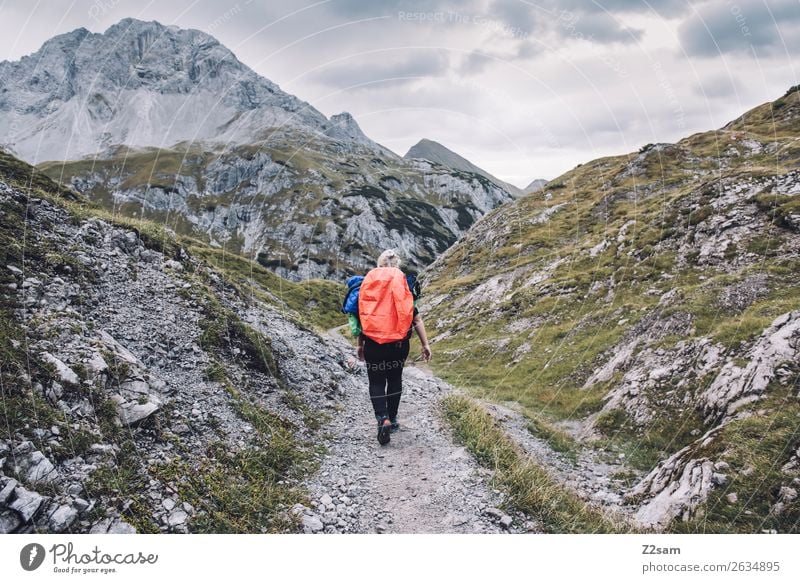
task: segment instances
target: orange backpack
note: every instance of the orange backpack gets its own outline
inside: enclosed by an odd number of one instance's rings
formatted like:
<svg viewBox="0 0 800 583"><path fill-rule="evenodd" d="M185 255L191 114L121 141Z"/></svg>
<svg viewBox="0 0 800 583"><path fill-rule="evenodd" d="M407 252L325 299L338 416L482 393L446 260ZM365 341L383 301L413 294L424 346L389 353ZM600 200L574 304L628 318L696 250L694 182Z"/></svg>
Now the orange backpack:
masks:
<svg viewBox="0 0 800 583"><path fill-rule="evenodd" d="M371 270L365 277L360 287L358 302L359 318L363 334L379 344L401 341L407 337L413 318L414 301L405 276L400 269L393 267L379 267Z"/></svg>

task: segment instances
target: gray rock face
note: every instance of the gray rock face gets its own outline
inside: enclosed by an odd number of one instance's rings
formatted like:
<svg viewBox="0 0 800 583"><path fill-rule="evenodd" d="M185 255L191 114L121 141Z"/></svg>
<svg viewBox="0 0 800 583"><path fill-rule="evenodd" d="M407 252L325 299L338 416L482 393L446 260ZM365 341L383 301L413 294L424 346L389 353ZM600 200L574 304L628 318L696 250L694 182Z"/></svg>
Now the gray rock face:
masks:
<svg viewBox="0 0 800 583"><path fill-rule="evenodd" d="M143 421L148 418L159 410L160 406L153 402L140 403L134 402L123 401L117 403L117 410L121 420L126 425L135 425Z"/></svg>
<svg viewBox="0 0 800 583"><path fill-rule="evenodd" d="M118 157L99 161L90 171L82 164L59 166L57 175L88 195L106 200L111 196L118 205L130 203L157 217L166 212L180 214L197 234L215 244L225 244L259 259L261 264L290 279L343 277L348 270L361 270L373 265L378 254L386 248L396 248L412 268L419 269L448 247L482 215L513 198L507 190L480 175L457 171L422 160L403 160L390 153L356 148L351 152L337 153L329 142L300 138L284 141L274 136L269 143L220 149L176 151L174 155L194 159L173 174L159 173L159 180L174 186L161 187L142 181L140 164L151 164L151 154L136 153L137 162L120 168ZM305 143L302 164L285 159L284 151L298 141ZM121 239L116 243L126 252L131 243Z"/></svg>
<svg viewBox="0 0 800 583"><path fill-rule="evenodd" d="M800 352L800 311L794 311L778 317L763 333L759 339L746 355L749 361L745 366L740 366L733 362L727 362L716 378L703 395L704 412L707 417L713 419L732 415L737 409L750 402L757 400L763 396L768 385L775 376L778 365L784 362L796 361Z"/></svg>
<svg viewBox="0 0 800 583"><path fill-rule="evenodd" d="M126 18L100 35L81 29L51 39L37 52L16 62L0 62L0 77L6 81L0 104L0 139L3 145L29 161L78 160L89 154L99 162L88 169L79 162L71 177L60 164L53 172L79 190L119 206L129 202L154 215L177 213L194 232L216 244L228 244L255 257L261 253L266 266L294 280L318 277L342 278L349 270L365 268L385 248L398 248L415 269L420 269L455 241L478 218L519 192L451 152L448 165L415 158L404 159L366 137L350 114L344 112L328 119L310 105L286 93L239 62L231 52L205 33ZM174 151L186 162L174 171L143 171L139 164L147 164L147 148ZM138 244L124 235L113 242L125 253Z"/></svg>
<svg viewBox="0 0 800 583"><path fill-rule="evenodd" d="M372 141L366 136L350 113L346 112L331 116L329 126L325 131L326 135L347 144L355 143L365 146L370 150L381 153L384 156L397 158L396 154Z"/></svg>
<svg viewBox="0 0 800 583"><path fill-rule="evenodd" d="M524 193L519 189L500 180L456 153L437 142L427 139L423 139L409 149L403 158L410 159L422 159L430 161L455 170L459 170L470 173L480 175L507 190L517 196Z"/></svg>
<svg viewBox="0 0 800 583"><path fill-rule="evenodd" d="M14 532L22 523L21 519L16 512L10 509L0 510L0 534L9 534Z"/></svg>
<svg viewBox="0 0 800 583"><path fill-rule="evenodd" d="M675 518L688 519L693 511L705 500L713 486L713 462L706 459L687 459L691 454L693 448L687 447L673 455L655 469L632 490L631 495L655 495L642 505L636 513L637 522L647 528L664 528Z"/></svg>

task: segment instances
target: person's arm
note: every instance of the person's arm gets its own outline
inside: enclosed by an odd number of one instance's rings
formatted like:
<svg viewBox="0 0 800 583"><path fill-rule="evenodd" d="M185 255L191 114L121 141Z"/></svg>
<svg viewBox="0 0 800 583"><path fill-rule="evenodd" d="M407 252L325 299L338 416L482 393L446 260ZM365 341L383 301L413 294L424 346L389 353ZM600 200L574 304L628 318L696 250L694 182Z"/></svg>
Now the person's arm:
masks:
<svg viewBox="0 0 800 583"><path fill-rule="evenodd" d="M364 338L363 334L359 334L357 344L357 356L360 361L364 361Z"/></svg>
<svg viewBox="0 0 800 583"><path fill-rule="evenodd" d="M416 330L422 345L422 354L423 360L428 361L432 358L432 353L429 344L424 324L420 314L418 314L414 317L413 324L415 330Z"/></svg>

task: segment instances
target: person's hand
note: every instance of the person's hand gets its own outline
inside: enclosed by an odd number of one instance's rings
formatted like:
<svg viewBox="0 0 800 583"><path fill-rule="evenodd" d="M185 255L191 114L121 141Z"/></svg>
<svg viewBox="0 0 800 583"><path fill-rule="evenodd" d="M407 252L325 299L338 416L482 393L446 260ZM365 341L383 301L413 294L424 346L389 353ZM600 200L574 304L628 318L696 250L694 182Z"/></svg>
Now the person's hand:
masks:
<svg viewBox="0 0 800 583"><path fill-rule="evenodd" d="M429 345L425 344L422 348L422 359L427 362L431 360L432 356L432 352Z"/></svg>
<svg viewBox="0 0 800 583"><path fill-rule="evenodd" d="M365 346L361 345L357 347L357 353L358 359L359 361L363 361L365 360L364 355L364 347Z"/></svg>

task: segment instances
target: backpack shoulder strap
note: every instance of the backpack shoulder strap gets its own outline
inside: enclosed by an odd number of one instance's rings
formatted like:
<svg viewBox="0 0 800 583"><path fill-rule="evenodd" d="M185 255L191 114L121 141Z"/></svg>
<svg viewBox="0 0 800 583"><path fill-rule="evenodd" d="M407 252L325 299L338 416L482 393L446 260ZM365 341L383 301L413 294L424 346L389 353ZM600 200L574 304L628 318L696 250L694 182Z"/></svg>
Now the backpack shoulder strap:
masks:
<svg viewBox="0 0 800 583"><path fill-rule="evenodd" d="M409 289L412 293L413 298L415 302L421 295L421 290L419 282L415 274L407 274L406 279Z"/></svg>

